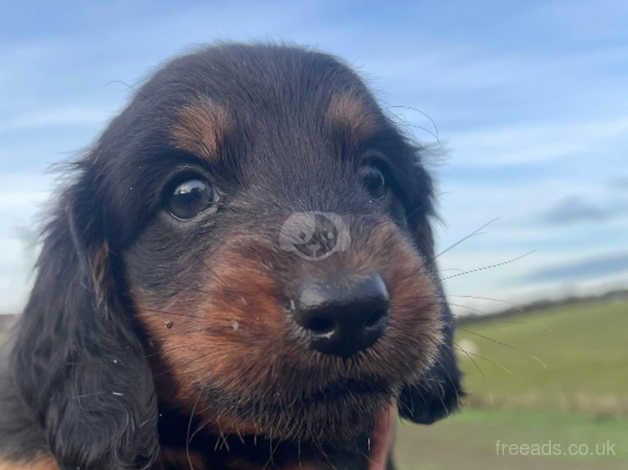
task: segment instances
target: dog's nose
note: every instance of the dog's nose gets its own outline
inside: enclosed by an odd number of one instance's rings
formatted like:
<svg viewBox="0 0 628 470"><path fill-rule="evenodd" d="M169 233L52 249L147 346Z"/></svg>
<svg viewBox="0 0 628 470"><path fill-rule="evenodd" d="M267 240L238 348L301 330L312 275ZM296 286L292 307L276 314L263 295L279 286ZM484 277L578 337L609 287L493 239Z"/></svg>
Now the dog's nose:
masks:
<svg viewBox="0 0 628 470"><path fill-rule="evenodd" d="M377 273L353 282L323 282L312 280L303 283L294 315L295 320L308 334L311 348L322 353L345 357L350 356L373 345L383 334L387 321L389 305L389 296L385 283Z"/></svg>

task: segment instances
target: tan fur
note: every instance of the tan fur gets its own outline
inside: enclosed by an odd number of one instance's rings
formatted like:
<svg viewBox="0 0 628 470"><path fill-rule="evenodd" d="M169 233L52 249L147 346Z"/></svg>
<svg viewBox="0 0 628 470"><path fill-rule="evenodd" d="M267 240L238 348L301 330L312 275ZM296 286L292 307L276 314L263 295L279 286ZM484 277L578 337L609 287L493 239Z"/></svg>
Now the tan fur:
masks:
<svg viewBox="0 0 628 470"><path fill-rule="evenodd" d="M218 151L229 126L229 116L225 110L206 96L200 96L192 103L186 105L177 113L177 122L170 128L170 135L173 143L176 148L190 153L200 158L212 161L217 158Z"/></svg>
<svg viewBox="0 0 628 470"><path fill-rule="evenodd" d="M96 252L92 259L92 274L95 284L104 292L110 291L108 289L112 287L109 265L109 257L110 251L108 243L104 242Z"/></svg>
<svg viewBox="0 0 628 470"><path fill-rule="evenodd" d="M206 470L207 467L202 456L194 452L186 452L185 449L162 449L161 451L159 460L157 464L153 465L154 470L157 470L169 468L201 470Z"/></svg>
<svg viewBox="0 0 628 470"><path fill-rule="evenodd" d="M4 461L0 461L0 470L60 470L60 468L56 462L50 457L43 457L35 460L29 461L14 462Z"/></svg>
<svg viewBox="0 0 628 470"><path fill-rule="evenodd" d="M334 94L330 101L327 113L327 117L334 126L344 129L347 133L351 141L355 143L369 136L377 127L377 121L376 117L372 111L366 107L362 99L351 93Z"/></svg>
<svg viewBox="0 0 628 470"><path fill-rule="evenodd" d="M431 276L418 252L391 221L372 225L352 238L352 247L344 253L337 253L325 260L301 265L299 273L293 254L278 250L270 241L254 235L225 237L225 242L205 264L213 268L196 292L183 292L168 305L159 305L135 292L138 303L138 314L158 352L152 356L159 363L155 365L158 394L164 398L192 409L197 401L198 391L209 383L237 396L250 397L262 390L273 390L285 400L292 400L295 382L306 393L313 393L330 383L353 376L358 368L361 374L394 381L401 377L412 378L426 370L434 361L438 346L442 340L439 299ZM298 278L311 274L316 276L343 271L359 277L378 271L390 289L391 313L386 335L369 351L354 360L355 368L347 369L332 358L323 357L307 350L292 333L290 320L278 281L272 276L279 265L298 270L289 274ZM284 432L279 423L274 430L260 429L256 423L244 423L220 410L210 408L204 403L195 412L201 411L208 428L223 433L262 434Z"/></svg>
<svg viewBox="0 0 628 470"><path fill-rule="evenodd" d="M204 294L197 300L190 300L188 295L183 295L169 306L153 307L145 300L139 300L138 314L148 331L152 342L158 349L159 364L155 365L157 387L166 400L185 404L190 408L194 406L198 388L206 385L209 373L220 384L230 390L246 389L252 385L247 382L257 366L254 359L270 354L270 350L256 352L255 343L264 337L278 337L284 335L283 326L284 322L282 309L277 300L277 288L268 275L259 269L259 261L239 254L230 250L224 251L210 262L215 268L203 289ZM209 427L218 433L235 434L254 434L263 432L252 423L242 423L227 416L222 416L219 410L204 409L204 415L210 423ZM256 306L256 314L250 315L248 306ZM174 316L163 312L175 312Z"/></svg>

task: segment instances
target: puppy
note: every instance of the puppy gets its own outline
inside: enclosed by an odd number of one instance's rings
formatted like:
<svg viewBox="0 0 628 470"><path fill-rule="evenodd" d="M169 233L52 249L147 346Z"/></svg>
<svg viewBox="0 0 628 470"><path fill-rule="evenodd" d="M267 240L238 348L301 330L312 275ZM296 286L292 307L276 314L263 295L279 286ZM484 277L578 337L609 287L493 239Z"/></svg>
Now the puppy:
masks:
<svg viewBox="0 0 628 470"><path fill-rule="evenodd" d="M45 228L35 284L6 350L0 389L0 469L298 469L392 469L391 444L396 414L418 423L431 423L455 409L462 393L452 345L453 321L439 281L430 226L433 200L432 182L422 162L421 149L411 144L385 114L357 75L333 56L300 48L274 45L223 44L172 60L148 80L82 159L76 162Z"/></svg>

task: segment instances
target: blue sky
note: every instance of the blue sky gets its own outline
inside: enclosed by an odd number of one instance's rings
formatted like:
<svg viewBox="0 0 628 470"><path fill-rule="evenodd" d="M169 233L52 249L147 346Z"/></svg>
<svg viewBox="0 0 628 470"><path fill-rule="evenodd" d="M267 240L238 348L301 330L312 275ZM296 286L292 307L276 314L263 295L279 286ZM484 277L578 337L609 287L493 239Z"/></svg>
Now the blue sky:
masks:
<svg viewBox="0 0 628 470"><path fill-rule="evenodd" d="M93 2L0 2L0 91L0 311L16 311L27 293L33 255L24 242L36 228L36 222L53 185L48 166L73 157L92 142L109 119L121 109L132 90L164 60L196 46L218 40L290 41L335 53L359 70L386 108L418 140L439 149L431 164L438 181L442 222L436 229L441 250L494 218L498 219L476 236L440 257L448 291L461 313L503 306L540 296L579 293L628 284L628 27L628 2L533 2L400 2L385 7L382 2L279 2L263 6L258 2ZM518 257L532 250L532 254L508 265L461 276L455 274ZM472 299L468 296L498 298L505 302Z"/></svg>

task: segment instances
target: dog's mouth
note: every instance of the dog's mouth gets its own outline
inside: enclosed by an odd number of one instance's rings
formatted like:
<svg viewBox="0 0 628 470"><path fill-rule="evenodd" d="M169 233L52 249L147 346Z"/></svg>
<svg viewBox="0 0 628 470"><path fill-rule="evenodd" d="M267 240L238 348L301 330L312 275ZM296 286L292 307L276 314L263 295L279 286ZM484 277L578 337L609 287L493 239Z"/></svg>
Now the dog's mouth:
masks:
<svg viewBox="0 0 628 470"><path fill-rule="evenodd" d="M351 428L356 427L361 431L366 430L381 409L396 401L399 387L382 378L369 377L367 378L347 378L339 379L308 391L303 390L299 391L293 390L290 394L277 392L245 396L233 396L224 390L212 389L206 392L206 403L217 403L222 410L228 410L228 415L234 418L232 422L257 423L245 428L252 429L257 428L259 433L264 433L273 421L296 420L306 424L311 424L312 428L319 426L332 434L336 431L342 435L351 433ZM307 439L309 435L297 433L294 438ZM268 434L276 434L278 430L274 429Z"/></svg>
<svg viewBox="0 0 628 470"><path fill-rule="evenodd" d="M367 399L385 399L393 395L393 390L389 383L383 379L375 378L367 379L344 379L338 380L327 385L316 391L304 395L298 402L305 407L319 405L332 405L335 403L340 403L354 399L366 398Z"/></svg>

